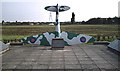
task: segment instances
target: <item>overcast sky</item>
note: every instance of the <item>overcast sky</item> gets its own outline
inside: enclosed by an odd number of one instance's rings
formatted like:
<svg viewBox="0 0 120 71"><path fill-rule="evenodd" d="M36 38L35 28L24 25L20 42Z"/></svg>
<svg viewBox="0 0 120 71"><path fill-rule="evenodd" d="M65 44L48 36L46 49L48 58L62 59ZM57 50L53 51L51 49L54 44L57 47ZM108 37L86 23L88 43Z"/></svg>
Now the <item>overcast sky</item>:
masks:
<svg viewBox="0 0 120 71"><path fill-rule="evenodd" d="M42 22L51 21L55 21L55 13L51 12L52 17L50 18L53 18L49 20L50 14L50 12L45 10L44 7L52 5L56 5L58 3L60 5L66 5L70 7L70 10L63 12L60 13L59 17L59 21L69 21L71 20L72 12L76 13L75 14L75 20L77 21L81 21L85 20L85 21L91 18L95 18L100 17L104 18L107 17L113 17L118 16L118 4L119 0L2 0L2 20L9 21L38 21Z"/></svg>

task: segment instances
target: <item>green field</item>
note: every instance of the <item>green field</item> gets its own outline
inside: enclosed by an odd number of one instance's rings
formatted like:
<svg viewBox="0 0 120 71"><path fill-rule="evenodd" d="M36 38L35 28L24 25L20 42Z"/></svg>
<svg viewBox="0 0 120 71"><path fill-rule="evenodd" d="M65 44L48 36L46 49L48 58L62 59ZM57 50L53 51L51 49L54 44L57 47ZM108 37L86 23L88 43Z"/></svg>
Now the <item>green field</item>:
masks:
<svg viewBox="0 0 120 71"><path fill-rule="evenodd" d="M37 25L33 26L2 26L2 28L0 28L1 29L3 30L1 31L0 32L2 32L2 38L0 40L10 40L19 39L27 36L39 34L46 32L50 32L54 31L55 27L54 26L44 25ZM99 35L111 35L115 36L113 35L118 35L118 25L61 25L61 30L63 31L67 31L76 33L81 34L85 34L94 36Z"/></svg>

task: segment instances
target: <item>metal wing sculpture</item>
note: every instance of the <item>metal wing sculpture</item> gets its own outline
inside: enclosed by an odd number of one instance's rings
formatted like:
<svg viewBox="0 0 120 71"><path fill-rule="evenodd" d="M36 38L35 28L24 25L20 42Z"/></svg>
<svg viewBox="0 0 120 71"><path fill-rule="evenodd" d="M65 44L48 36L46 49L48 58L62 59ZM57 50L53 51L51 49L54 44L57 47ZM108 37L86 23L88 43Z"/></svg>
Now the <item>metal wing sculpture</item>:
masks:
<svg viewBox="0 0 120 71"><path fill-rule="evenodd" d="M53 12L56 12L57 10L57 6L48 6L44 8L46 9L45 10ZM70 7L66 6L58 6L59 10L58 8L59 12L61 12L66 11L70 9Z"/></svg>

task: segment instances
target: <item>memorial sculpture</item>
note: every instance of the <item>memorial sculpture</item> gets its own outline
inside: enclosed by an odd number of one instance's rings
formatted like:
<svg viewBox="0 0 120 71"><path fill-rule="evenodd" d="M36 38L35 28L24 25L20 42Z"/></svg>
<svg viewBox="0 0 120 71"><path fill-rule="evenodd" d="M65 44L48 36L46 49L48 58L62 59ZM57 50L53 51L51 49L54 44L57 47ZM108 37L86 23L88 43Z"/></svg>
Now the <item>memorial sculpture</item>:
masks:
<svg viewBox="0 0 120 71"><path fill-rule="evenodd" d="M8 49L9 51L9 47L10 43L8 43L6 44L1 41L0 42L0 54L1 54L7 51Z"/></svg>
<svg viewBox="0 0 120 71"><path fill-rule="evenodd" d="M55 38L62 38L64 40L64 44L65 46L69 45L73 45L83 43L92 43L96 40L91 36L82 34L78 34L70 32L65 31L61 32L59 18L58 19L59 15L59 12L63 12L68 10L71 8L67 6L59 6L58 4L54 6L49 6L45 7L45 10L53 12L57 13L56 14L56 18L55 27L55 31L51 32L47 32L40 34L27 37L21 39L21 42L27 44L35 44L47 46L51 46L52 44L52 39Z"/></svg>
<svg viewBox="0 0 120 71"><path fill-rule="evenodd" d="M111 42L110 43L108 46L108 48L115 52L116 53L120 55L120 39L117 39Z"/></svg>

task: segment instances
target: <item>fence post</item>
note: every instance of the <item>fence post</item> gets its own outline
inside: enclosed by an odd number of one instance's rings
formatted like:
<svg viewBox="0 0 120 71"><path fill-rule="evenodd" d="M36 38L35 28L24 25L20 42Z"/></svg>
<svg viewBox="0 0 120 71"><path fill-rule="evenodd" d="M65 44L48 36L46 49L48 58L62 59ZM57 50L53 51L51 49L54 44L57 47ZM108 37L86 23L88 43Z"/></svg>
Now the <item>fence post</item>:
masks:
<svg viewBox="0 0 120 71"><path fill-rule="evenodd" d="M107 40L109 40L110 39L109 34Z"/></svg>
<svg viewBox="0 0 120 71"><path fill-rule="evenodd" d="M100 39L100 35L97 35L97 41L101 40Z"/></svg>
<svg viewBox="0 0 120 71"><path fill-rule="evenodd" d="M102 35L102 40L105 40L105 35Z"/></svg>

